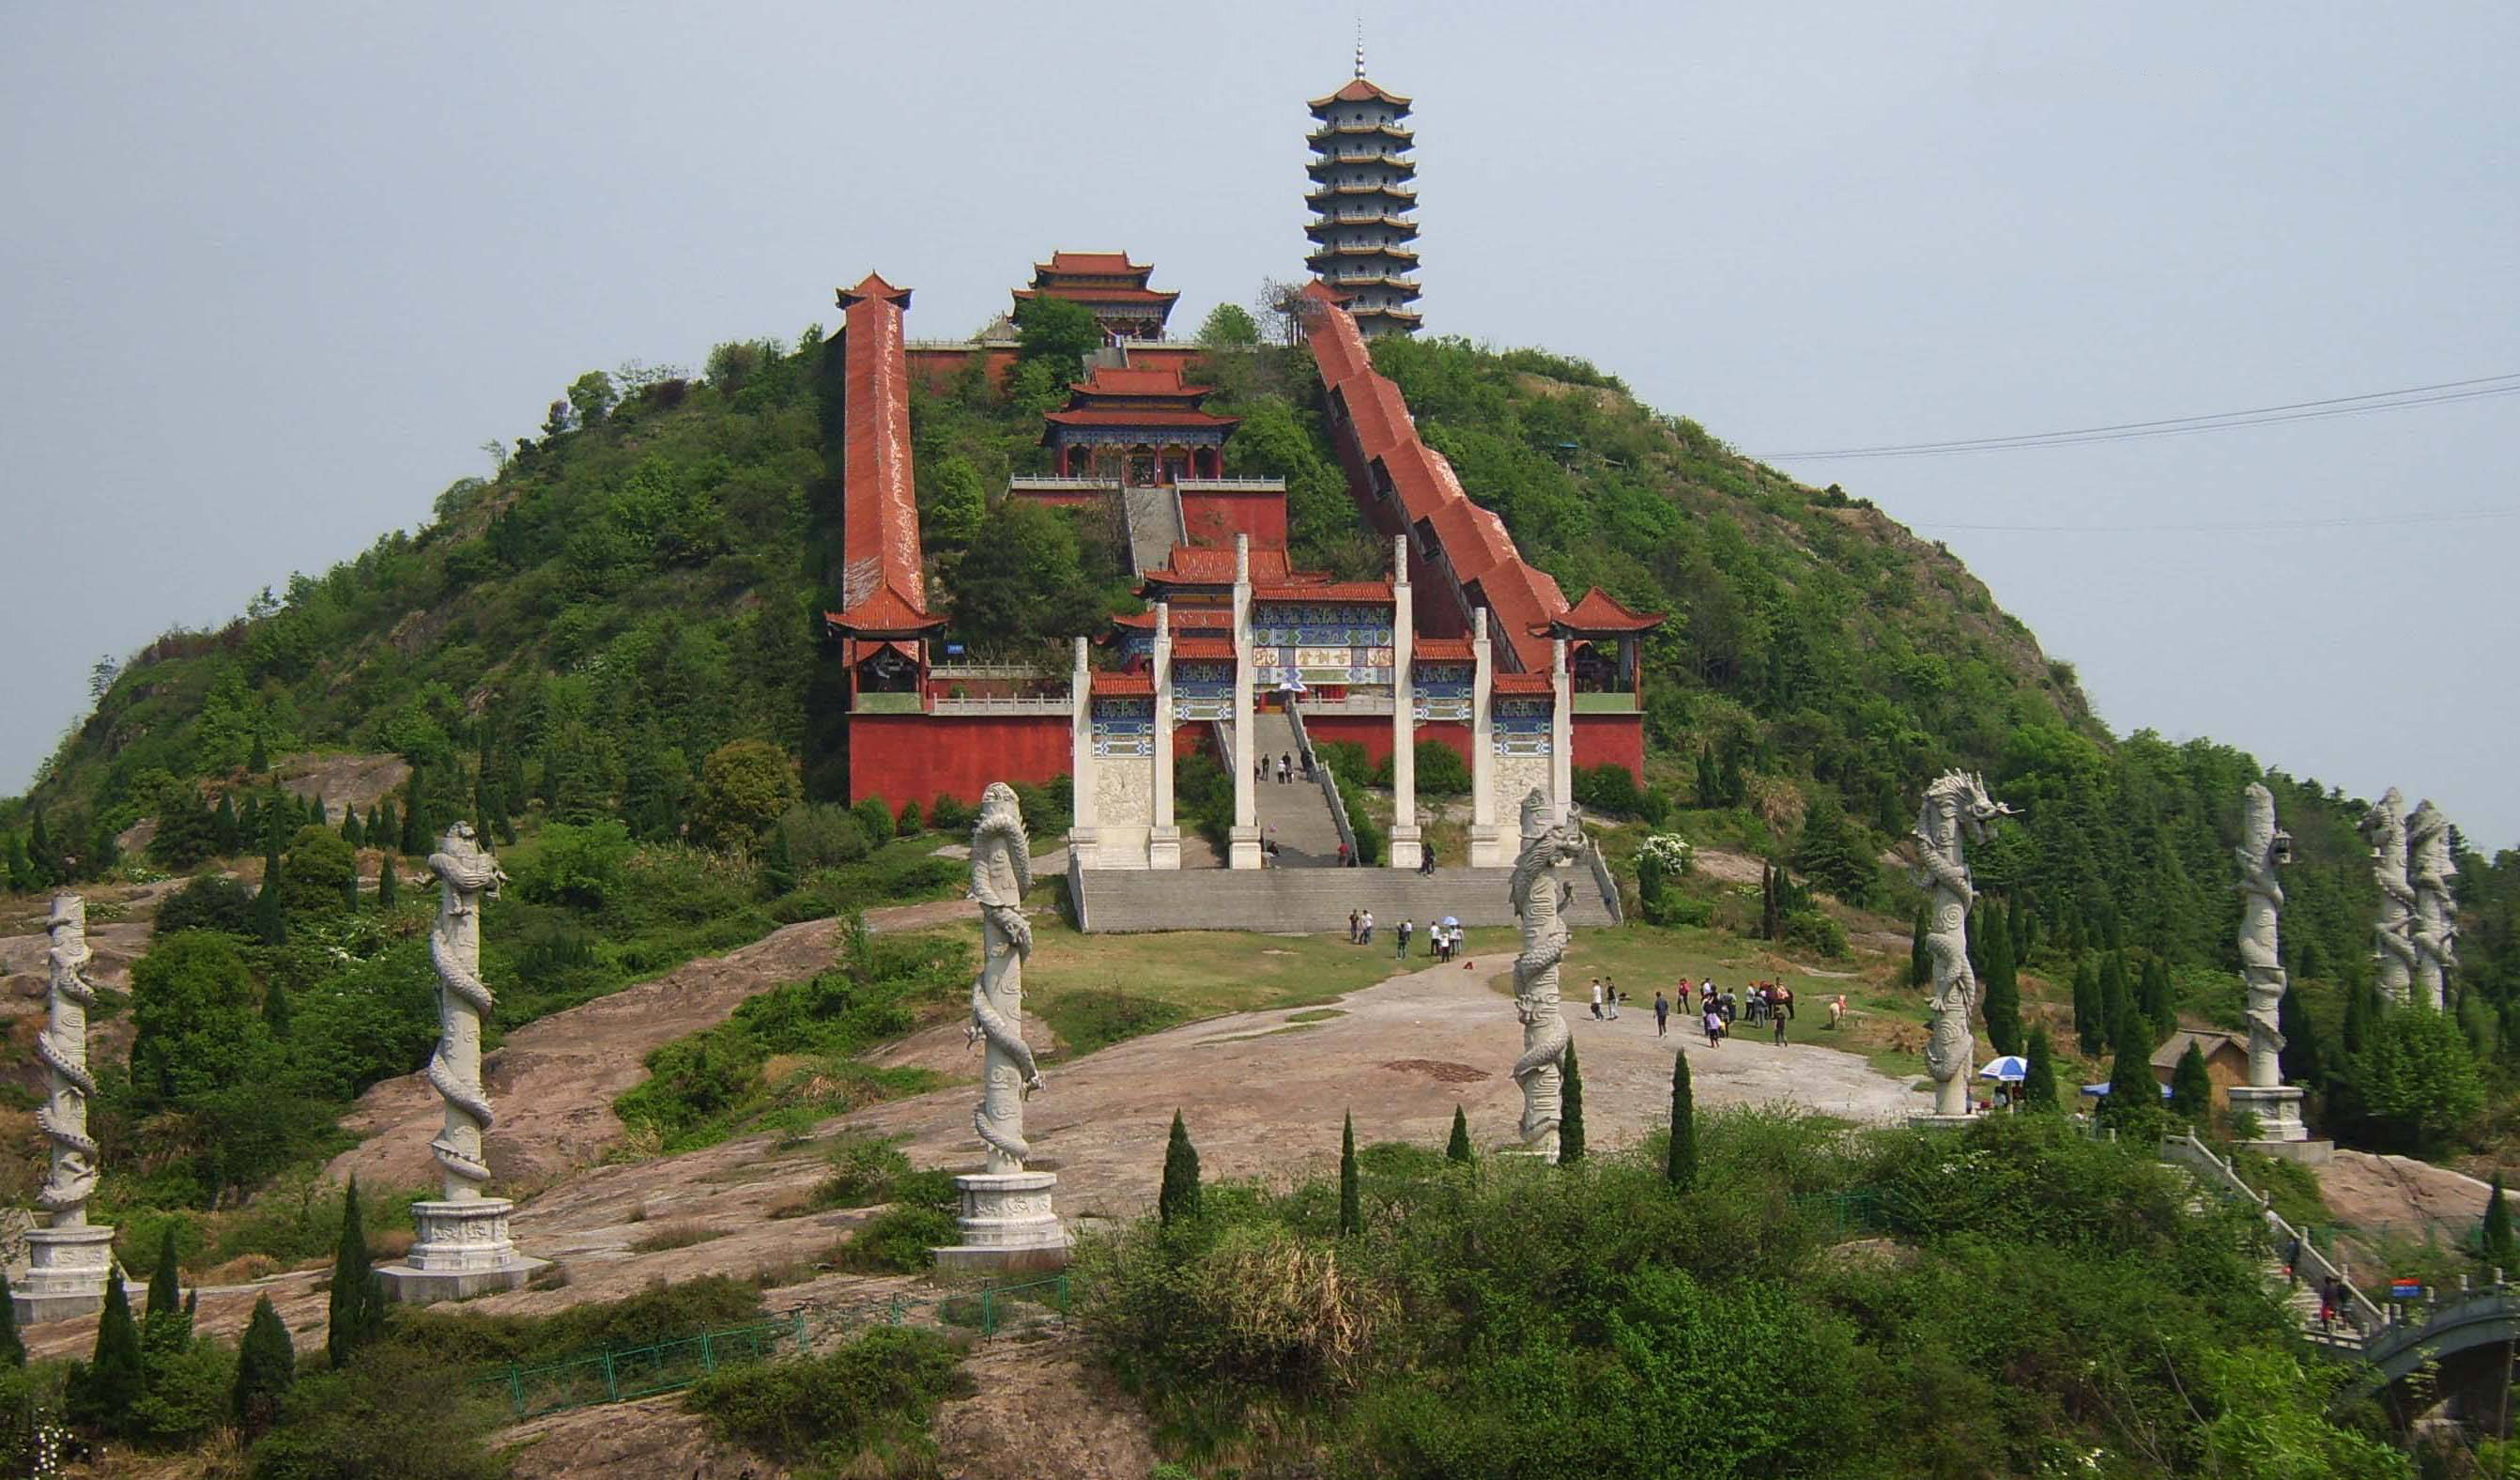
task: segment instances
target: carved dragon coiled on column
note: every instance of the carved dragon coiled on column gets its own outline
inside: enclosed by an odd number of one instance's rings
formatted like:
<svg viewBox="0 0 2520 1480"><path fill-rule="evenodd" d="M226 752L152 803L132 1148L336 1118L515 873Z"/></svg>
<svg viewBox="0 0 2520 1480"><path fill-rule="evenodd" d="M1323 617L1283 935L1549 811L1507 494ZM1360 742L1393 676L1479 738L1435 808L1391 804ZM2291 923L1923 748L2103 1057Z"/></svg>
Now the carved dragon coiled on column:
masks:
<svg viewBox="0 0 2520 1480"><path fill-rule="evenodd" d="M1575 819L1550 826L1543 822L1551 806L1546 792L1535 787L1523 803L1525 844L1508 879L1509 899L1520 922L1523 946L1513 965L1516 1013L1524 1028L1523 1047L1510 1075L1524 1093L1525 1106L1519 1129L1525 1149L1554 1160L1562 1112L1562 1062L1571 1038L1560 1009L1558 970L1570 932L1562 915L1574 896L1574 887L1557 879L1552 870L1581 858L1589 843Z"/></svg>
<svg viewBox="0 0 2520 1480"><path fill-rule="evenodd" d="M2245 790L2241 841L2235 848L2243 909L2237 938L2247 994L2246 1013L2251 1086L2269 1089L2282 1084L2278 1057L2287 1042L2279 1027L2280 1005L2288 983L2279 956L2279 914L2285 896L2276 876L2276 868L2291 861L2291 838L2276 824L2272 794L2264 785L2253 783Z"/></svg>
<svg viewBox="0 0 2520 1480"><path fill-rule="evenodd" d="M2401 814L2404 799L2397 787L2390 787L2366 813L2357 829L2372 852L2374 879L2382 897L2374 933L2377 983L2384 998L2394 1003L2405 1003L2410 998L2416 956L2412 933L2417 897L2408 880L2407 829Z"/></svg>
<svg viewBox="0 0 2520 1480"><path fill-rule="evenodd" d="M1021 967L1033 941L1019 903L1032 882L1028 840L1015 792L1002 781L985 787L972 833L969 864L969 896L978 907L982 922L982 961L971 989L971 1020L967 1029L967 1045L986 1043L983 1093L973 1117L974 1130L988 1148L989 1173L1020 1172L1030 1151L1022 1127L1024 1099L1044 1086L1033 1054L1021 1036Z"/></svg>
<svg viewBox="0 0 2520 1480"><path fill-rule="evenodd" d="M1968 1114L1974 1048L1969 1015L1976 1003L1976 982L1966 955L1967 917L1977 898L1965 860L1965 843L1986 841L1995 819L2013 813L1991 798L1981 776L1953 770L1935 781L1927 789L1912 838L1916 856L1911 874L1932 893L1926 945L1933 970L1932 1019L1925 1049L1929 1076L1935 1084L1937 1115Z"/></svg>
<svg viewBox="0 0 2520 1480"><path fill-rule="evenodd" d="M494 1004L493 994L479 976L479 898L485 890L494 896L507 877L477 842L469 823L456 822L427 862L441 883L440 909L428 940L428 955L440 986L441 1036L424 1076L449 1107L446 1125L430 1147L447 1178L447 1197L475 1195L491 1175L480 1147L495 1119L482 1090L479 1065L481 1028Z"/></svg>
<svg viewBox="0 0 2520 1480"><path fill-rule="evenodd" d="M92 956L86 941L83 897L63 893L53 898L48 924L49 1022L35 1044L36 1054L50 1072L49 1100L36 1111L36 1123L51 1145L51 1168L36 1201L54 1216L55 1227L81 1226L98 1179L98 1144L87 1133L87 1110L97 1085L87 1068L86 1024L97 992L85 973Z"/></svg>
<svg viewBox="0 0 2520 1480"><path fill-rule="evenodd" d="M2456 871L2450 843L2450 824L2445 814L2427 799L2407 820L2409 873L2415 902L2411 943L2414 955L2414 984L2418 999L2435 1010L2443 1009L2448 999L2448 987L2458 964L2453 947L2457 930L2452 881Z"/></svg>

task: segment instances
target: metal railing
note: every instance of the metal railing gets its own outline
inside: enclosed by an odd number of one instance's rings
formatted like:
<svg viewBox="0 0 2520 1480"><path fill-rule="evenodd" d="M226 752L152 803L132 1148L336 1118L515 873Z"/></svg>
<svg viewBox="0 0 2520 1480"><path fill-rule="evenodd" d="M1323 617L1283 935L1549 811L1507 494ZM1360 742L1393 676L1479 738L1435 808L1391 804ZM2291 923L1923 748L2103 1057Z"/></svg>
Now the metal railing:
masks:
<svg viewBox="0 0 2520 1480"><path fill-rule="evenodd" d="M2192 1132L2163 1138L2160 1156L2205 1174L2206 1185L2218 1193L2256 1207L2280 1248L2289 1249L2297 1240L2301 1255L2295 1266L2297 1276L2305 1267L2322 1282L2333 1279L2348 1292L2350 1321L2366 1331L2376 1331L2393 1319L2352 1283L2347 1268L2329 1260L2307 1234L2272 1210L2269 1196L2246 1184L2229 1160L2217 1154Z"/></svg>
<svg viewBox="0 0 2520 1480"><path fill-rule="evenodd" d="M802 1353L808 1344L805 1312L800 1308L775 1320L691 1335L638 1348L603 1351L534 1366L512 1364L482 1375L482 1386L496 1385L505 1391L515 1419L521 1419L576 1408L623 1401L687 1387L729 1364L761 1360L781 1352Z"/></svg>
<svg viewBox="0 0 2520 1480"><path fill-rule="evenodd" d="M954 698L941 696L933 699L928 712L941 715L980 715L1053 712L1071 713L1074 707L1072 695L1009 695Z"/></svg>
<svg viewBox="0 0 2520 1480"><path fill-rule="evenodd" d="M1262 491L1284 490L1285 484L1283 477L1268 476L1187 477L1176 480L1175 488L1191 490L1216 489L1233 490L1250 489Z"/></svg>
<svg viewBox="0 0 2520 1480"><path fill-rule="evenodd" d="M1120 479L1077 476L1037 475L1011 475L1006 486L1010 492L1036 491L1061 492L1066 491L1117 491L1122 485Z"/></svg>
<svg viewBox="0 0 2520 1480"><path fill-rule="evenodd" d="M1301 714L1301 706L1290 698L1283 707L1297 740L1301 754L1309 763L1314 781L1321 787L1344 852L1342 856L1345 860L1361 863L1356 836L1343 798L1339 792L1329 764L1313 746Z"/></svg>
<svg viewBox="0 0 2520 1480"><path fill-rule="evenodd" d="M1624 913L1617 881L1600 848L1588 840L1585 853L1592 874L1613 925L1624 924Z"/></svg>
<svg viewBox="0 0 2520 1480"><path fill-rule="evenodd" d="M945 682L979 679L1062 679L1066 677L1063 671L1026 663L972 663L953 664L939 663L930 666L928 672L931 682Z"/></svg>

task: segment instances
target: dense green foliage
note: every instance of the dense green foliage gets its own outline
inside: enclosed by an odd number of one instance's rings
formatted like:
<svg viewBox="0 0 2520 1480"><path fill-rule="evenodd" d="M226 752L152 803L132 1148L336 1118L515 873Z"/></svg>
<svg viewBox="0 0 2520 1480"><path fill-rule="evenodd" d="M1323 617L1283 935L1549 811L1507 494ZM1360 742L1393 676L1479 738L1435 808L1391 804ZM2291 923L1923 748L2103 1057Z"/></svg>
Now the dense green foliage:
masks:
<svg viewBox="0 0 2520 1480"><path fill-rule="evenodd" d="M1159 1221L1165 1225L1197 1218L1201 1205L1201 1184L1197 1153L1190 1138L1181 1112L1177 1109L1168 1134L1157 1206Z"/></svg>
<svg viewBox="0 0 2520 1480"><path fill-rule="evenodd" d="M1570 1036L1562 1057L1561 1109L1558 1160L1560 1164L1570 1164L1582 1160L1588 1151L1584 1111L1584 1092L1576 1045Z"/></svg>
<svg viewBox="0 0 2520 1480"><path fill-rule="evenodd" d="M374 1340L383 1331L386 1302L381 1280L374 1271L365 1234L355 1177L345 1187L338 1239L328 1293L326 1350L329 1365L336 1369L345 1367L360 1348Z"/></svg>
<svg viewBox="0 0 2520 1480"><path fill-rule="evenodd" d="M288 1331L266 1294L257 1298L239 1351L236 1378L231 1393L231 1414L242 1438L248 1444L262 1435L276 1419L294 1378L294 1351Z"/></svg>
<svg viewBox="0 0 2520 1480"><path fill-rule="evenodd" d="M946 1336L917 1327L876 1327L829 1352L727 1371L702 1379L687 1396L688 1407L704 1416L717 1437L786 1464L843 1467L870 1451L883 1467L879 1470L849 1468L848 1473L915 1474L917 1461L934 1458L925 1428L939 1400L969 1386L959 1370L960 1352Z"/></svg>
<svg viewBox="0 0 2520 1480"><path fill-rule="evenodd" d="M1693 1103L1693 1092L1686 1052L1676 1052L1671 1085L1665 1171L1666 1181L1676 1188L1687 1188L1694 1185L1698 1176L1699 1158Z"/></svg>
<svg viewBox="0 0 2520 1480"><path fill-rule="evenodd" d="M2322 1414L2335 1373L2306 1356L2255 1275L2262 1236L2241 1212L2187 1209L2191 1186L2137 1150L2082 1139L2052 1117L1993 1118L1958 1136L1885 1132L1853 1139L1820 1122L1731 1110L1705 1118L1697 1185L1673 1188L1657 1144L1552 1170L1510 1161L1458 1168L1437 1157L1364 1159L1370 1218L1360 1235L1338 1236L1334 1188L1218 1186L1199 1220L1139 1224L1082 1250L1083 1322L1103 1353L1192 1460L1327 1458L1331 1474L1373 1477L1664 1476L1681 1455L1690 1475L1898 1477L2030 1474L2402 1477L2411 1472L2387 1447ZM1833 1248L1832 1195L1863 1194L1894 1251Z"/></svg>

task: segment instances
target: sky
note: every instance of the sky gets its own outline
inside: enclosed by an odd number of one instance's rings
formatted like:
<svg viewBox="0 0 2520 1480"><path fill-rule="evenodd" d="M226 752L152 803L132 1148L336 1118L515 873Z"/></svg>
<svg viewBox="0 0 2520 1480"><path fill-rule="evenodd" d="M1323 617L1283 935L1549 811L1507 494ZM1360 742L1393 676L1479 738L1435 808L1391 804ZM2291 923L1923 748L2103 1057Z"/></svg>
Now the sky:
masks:
<svg viewBox="0 0 2520 1480"><path fill-rule="evenodd" d="M832 291L873 269L915 289L910 334L954 337L984 322L1050 248L1126 248L1183 295L1178 325L1302 271L1305 103L1347 79L1359 6L359 3L43 6L0 4L0 542L13 587L0 669L0 792L20 789L86 706L89 667L177 626L218 626L254 595L425 521L437 490L489 468L480 443L530 434L570 379L630 360L693 367L717 343L837 323ZM1363 5L1371 75L1416 101L1426 331L1585 356L1751 455L1851 448L2142 422L2520 372L2520 152L2507 66L2520 52L2520 8L2498 0L2388 8L2324 3L1456 4ZM1947 457L1777 460L1948 543L2080 678L2113 730L2211 737L2353 795L2431 796L2484 848L2520 845L2520 772L2501 753L2515 728L2520 397L2164 438Z"/></svg>

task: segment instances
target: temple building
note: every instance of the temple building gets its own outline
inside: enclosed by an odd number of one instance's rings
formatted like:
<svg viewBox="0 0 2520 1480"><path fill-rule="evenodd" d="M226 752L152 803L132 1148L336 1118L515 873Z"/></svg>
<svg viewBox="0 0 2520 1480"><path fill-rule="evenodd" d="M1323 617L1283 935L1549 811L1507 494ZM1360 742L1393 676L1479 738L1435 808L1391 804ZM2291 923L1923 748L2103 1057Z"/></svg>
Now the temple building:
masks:
<svg viewBox="0 0 2520 1480"><path fill-rule="evenodd" d="M1185 843L1172 797L1175 761L1196 749L1216 757L1234 778L1234 823L1211 863L1233 869L1332 863L1357 837L1333 785L1257 786L1255 760L1348 741L1390 777L1389 867L1415 869L1425 833L1415 784L1419 745L1452 749L1472 781L1466 809L1438 820L1466 843L1446 866L1500 870L1512 860L1522 827L1566 814L1577 768L1616 764L1642 781L1642 642L1663 619L1595 590L1570 603L1548 574L1523 560L1498 516L1471 501L1447 460L1422 442L1397 385L1372 369L1364 311L1326 283L1307 287L1299 319L1322 382L1328 434L1360 516L1392 552L1386 572L1361 581L1302 570L1292 563L1283 481L1235 476L1224 455L1237 420L1205 409L1208 391L1172 363L1140 364L1141 340L1121 336L1084 359L1064 406L1044 416L1042 439L1055 471L1012 478L1004 496L1111 513L1146 610L1120 615L1097 639L1077 638L1067 671L955 661L925 605L905 394L914 374L901 329L910 294L873 275L843 293L845 581L827 625L849 671L848 768L853 797L974 799L987 782L1073 780L1072 883L1190 867L1210 855ZM1281 831L1313 837L1310 850L1275 848ZM1108 905L1131 891L1111 883L1093 896Z"/></svg>
<svg viewBox="0 0 2520 1480"><path fill-rule="evenodd" d="M1163 340L1166 322L1179 294L1149 288L1152 266L1131 263L1126 252L1081 252L1057 250L1048 262L1036 263L1030 287L1012 292L1017 304L1036 297L1051 297L1078 303L1091 311L1107 341Z"/></svg>
<svg viewBox="0 0 2520 1480"><path fill-rule="evenodd" d="M1366 337L1418 330L1416 237L1413 134L1405 124L1411 101L1367 79L1360 42L1353 78L1340 89L1308 104L1317 125L1308 137L1314 157L1307 168L1313 185L1306 199L1315 215L1306 232L1314 245L1306 265L1318 280L1339 293Z"/></svg>

